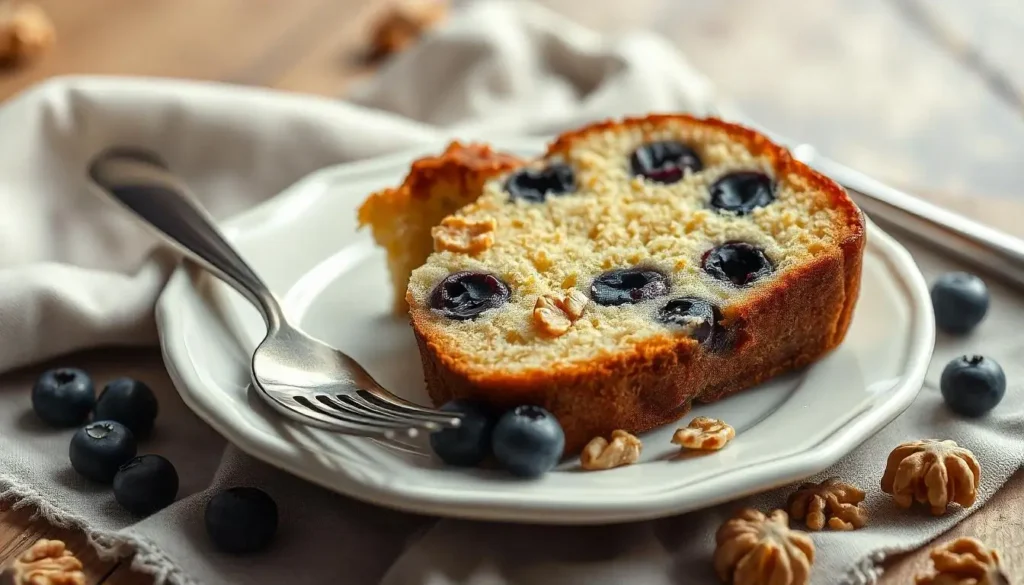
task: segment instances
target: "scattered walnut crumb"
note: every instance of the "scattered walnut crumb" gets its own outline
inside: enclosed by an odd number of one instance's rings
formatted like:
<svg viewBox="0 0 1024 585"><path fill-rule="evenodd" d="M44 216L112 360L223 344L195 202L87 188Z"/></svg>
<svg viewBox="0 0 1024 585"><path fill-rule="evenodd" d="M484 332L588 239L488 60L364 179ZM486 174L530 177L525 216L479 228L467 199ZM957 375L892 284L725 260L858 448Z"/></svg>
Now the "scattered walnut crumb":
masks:
<svg viewBox="0 0 1024 585"><path fill-rule="evenodd" d="M538 296L533 313L534 324L541 333L551 337L556 337L564 334L582 315L589 300L588 296L577 290L573 290L564 296L550 294Z"/></svg>
<svg viewBox="0 0 1024 585"><path fill-rule="evenodd" d="M639 438L623 430L616 430L612 432L610 442L602 437L595 437L585 446L580 456L581 468L588 470L605 470L634 463L639 459L642 449L642 443Z"/></svg>
<svg viewBox="0 0 1024 585"><path fill-rule="evenodd" d="M931 549L930 557L934 565L933 572L917 576L915 585L1010 585L1010 580L1003 568L997 551L988 548L981 542L973 538L959 538Z"/></svg>
<svg viewBox="0 0 1024 585"><path fill-rule="evenodd" d="M716 549L714 555L714 567L719 578L725 583L736 585L808 585L816 549L807 533L790 529L787 513L776 509L769 517L757 510L747 509L742 511L720 527L716 535Z"/></svg>
<svg viewBox="0 0 1024 585"><path fill-rule="evenodd" d="M447 15L447 3L442 0L397 0L377 23L371 41L370 54L372 59L380 59L401 52L416 42L425 31L440 22Z"/></svg>
<svg viewBox="0 0 1024 585"><path fill-rule="evenodd" d="M20 62L34 57L42 53L54 43L56 35L53 24L43 9L37 5L29 3L0 1L0 62Z"/></svg>
<svg viewBox="0 0 1024 585"><path fill-rule="evenodd" d="M815 531L822 530L826 525L833 530L852 530L862 528L866 523L868 511L859 505L865 499L865 493L855 486L840 481L836 478L829 478L819 484L807 483L803 484L788 499L789 514L795 519L804 520L807 527Z"/></svg>
<svg viewBox="0 0 1024 585"><path fill-rule="evenodd" d="M62 541L41 539L17 558L4 574L12 585L85 585L85 577L82 564L66 547Z"/></svg>
<svg viewBox="0 0 1024 585"><path fill-rule="evenodd" d="M677 430L672 439L672 443L676 444L688 449L699 450L719 450L735 437L735 429L721 420L705 417L695 417L688 426Z"/></svg>
<svg viewBox="0 0 1024 585"><path fill-rule="evenodd" d="M450 216L443 219L439 224L431 229L435 251L448 251L473 255L485 251L494 244L494 233L497 223L492 217L482 220L470 220L457 216Z"/></svg>
<svg viewBox="0 0 1024 585"><path fill-rule="evenodd" d="M968 450L958 446L954 441L922 440L902 444L892 451L888 458L881 484L882 491L893 496L895 503L902 508L910 508L914 501L929 505L932 515L943 515L951 502L967 508L975 502L981 469L974 455Z"/></svg>

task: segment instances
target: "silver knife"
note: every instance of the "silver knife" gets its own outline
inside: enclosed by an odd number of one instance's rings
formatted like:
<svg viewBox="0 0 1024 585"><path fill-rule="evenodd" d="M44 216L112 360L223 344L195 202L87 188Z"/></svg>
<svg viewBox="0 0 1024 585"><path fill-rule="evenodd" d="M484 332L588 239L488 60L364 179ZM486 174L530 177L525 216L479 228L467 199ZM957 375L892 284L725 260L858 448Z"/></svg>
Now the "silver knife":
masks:
<svg viewBox="0 0 1024 585"><path fill-rule="evenodd" d="M949 255L1000 278L1009 285L1024 290L1024 240L956 213L894 188L863 173L821 155L813 145L789 140L751 121L731 107L718 109L715 113L726 119L731 118L764 134L774 141L787 147L795 158L834 180L845 188L859 207L872 219L884 227L901 231L914 236Z"/></svg>
<svg viewBox="0 0 1024 585"><path fill-rule="evenodd" d="M862 173L823 156L810 144L799 144L790 148L794 157L842 185L866 214L886 227L893 227L911 234L972 266L977 266L1005 280L1012 285L1024 289L1024 240L988 226L889 186Z"/></svg>

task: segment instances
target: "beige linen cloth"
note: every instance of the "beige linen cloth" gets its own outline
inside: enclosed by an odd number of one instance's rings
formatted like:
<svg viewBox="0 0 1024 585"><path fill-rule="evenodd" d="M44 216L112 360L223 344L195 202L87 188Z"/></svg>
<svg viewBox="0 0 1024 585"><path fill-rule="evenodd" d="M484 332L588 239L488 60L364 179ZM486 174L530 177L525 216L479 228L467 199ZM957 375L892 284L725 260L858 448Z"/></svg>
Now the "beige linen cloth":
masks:
<svg viewBox="0 0 1024 585"><path fill-rule="evenodd" d="M714 583L710 562L715 528L738 506L780 507L791 488L661 521L598 527L504 525L429 518L369 506L304 483L238 452L187 411L170 385L154 349L122 349L60 358L59 363L88 368L100 386L116 375L133 375L148 382L160 393L162 410L154 437L141 447L174 460L183 482L177 503L143 521L124 515L106 488L85 483L69 470L66 451L71 432L46 429L31 415L29 389L43 362L75 351L105 346L155 346L157 339L151 309L175 261L133 219L85 188L83 163L102 147L119 142L155 148L183 175L216 216L223 218L269 197L314 169L446 139L547 133L593 119L654 111L711 111L718 102L709 83L664 41L645 33L605 39L526 2L472 2L415 49L398 57L347 102L206 84L100 78L65 78L46 83L0 106L0 370L5 371L0 391L0 497L36 507L50 520L84 528L105 553L136 554L135 566L170 584L252 584L525 585ZM868 489L872 521L862 532L814 534L818 555L812 581L817 585L870 582L884 553L913 548L939 535L985 502L1024 461L1024 359L1019 331L1024 321L1024 301L995 285L992 316L965 342L941 338L925 389L908 411L824 475L838 475ZM985 469L977 506L938 518L896 510L876 489L887 452L901 441L926 437L951 438L975 451ZM214 552L202 531L203 505L215 491L235 484L264 487L279 503L283 523L275 546L265 554L236 558ZM947 359L967 351L985 353L1002 362L1011 384L1004 402L992 415L974 422L956 418L945 410L934 382ZM953 265L923 249L912 249L929 278Z"/></svg>

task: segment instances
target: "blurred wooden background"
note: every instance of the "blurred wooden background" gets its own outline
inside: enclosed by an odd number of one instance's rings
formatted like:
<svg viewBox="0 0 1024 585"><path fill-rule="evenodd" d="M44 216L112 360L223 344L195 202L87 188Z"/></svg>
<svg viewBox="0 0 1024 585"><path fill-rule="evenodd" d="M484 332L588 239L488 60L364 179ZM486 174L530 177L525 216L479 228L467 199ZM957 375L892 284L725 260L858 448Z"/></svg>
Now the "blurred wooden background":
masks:
<svg viewBox="0 0 1024 585"><path fill-rule="evenodd" d="M842 162L1022 236L1019 218L1024 210L1024 105L1024 2L1017 0L812 0L537 0L585 24L612 34L638 28L650 28L673 40L744 112L776 132L812 143ZM52 75L99 74L164 76L229 82L341 97L354 80L372 73L362 60L371 26L387 7L387 0L38 0L55 22L59 41L49 53L24 67L0 70L0 101ZM959 534L981 536L1003 551L1009 565L1024 573L1024 475L1019 473L1009 487L955 531ZM68 537L77 551L85 548L82 538L30 520L26 512L0 512L0 564L44 534ZM100 562L89 555L90 580L95 583L146 583L124 565ZM926 557L920 552L894 567L882 581L893 585L907 583Z"/></svg>

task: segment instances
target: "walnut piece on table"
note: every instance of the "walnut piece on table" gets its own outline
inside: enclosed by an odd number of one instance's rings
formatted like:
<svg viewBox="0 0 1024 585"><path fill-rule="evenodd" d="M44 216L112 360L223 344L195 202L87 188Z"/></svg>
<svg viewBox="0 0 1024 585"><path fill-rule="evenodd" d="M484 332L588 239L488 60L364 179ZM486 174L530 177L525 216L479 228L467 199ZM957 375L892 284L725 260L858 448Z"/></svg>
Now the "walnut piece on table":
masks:
<svg viewBox="0 0 1024 585"><path fill-rule="evenodd" d="M745 509L721 526L716 535L716 549L714 555L714 567L719 578L725 583L736 585L807 585L810 581L810 574L814 559L815 551L813 543L806 533L790 529L788 516L783 510L775 510L769 517L757 510Z"/></svg>
<svg viewBox="0 0 1024 585"><path fill-rule="evenodd" d="M595 437L585 446L580 456L581 468L588 470L604 470L634 463L638 460L642 451L642 443L639 438L623 430L614 430L611 435L611 442L602 437Z"/></svg>
<svg viewBox="0 0 1024 585"><path fill-rule="evenodd" d="M826 525L833 530L856 530L866 525L867 511L859 505L865 499L865 492L850 484L841 482L836 478L830 478L818 484L810 483L802 484L789 498L787 504L789 513L794 519L803 520L808 528L815 531L822 530Z"/></svg>
<svg viewBox="0 0 1024 585"><path fill-rule="evenodd" d="M901 444L889 454L881 484L882 491L893 496L895 503L902 508L909 508L915 501L929 506L932 515L941 515L945 513L949 504L954 503L966 508L974 504L980 479L980 466L973 453L950 440L941 441L928 439Z"/></svg>
<svg viewBox="0 0 1024 585"><path fill-rule="evenodd" d="M687 449L709 451L722 449L725 445L735 437L735 429L723 421L706 417L695 417L687 427L678 429L673 436L672 443L679 445Z"/></svg>
<svg viewBox="0 0 1024 585"><path fill-rule="evenodd" d="M53 44L56 36L53 24L42 8L35 4L0 0L0 63L19 63L39 55Z"/></svg>
<svg viewBox="0 0 1024 585"><path fill-rule="evenodd" d="M930 555L934 568L932 572L917 576L915 581L916 585L1010 585L1010 580L1003 568L997 551L988 548L979 540L972 538L959 538L931 549Z"/></svg>
<svg viewBox="0 0 1024 585"><path fill-rule="evenodd" d="M375 26L370 48L371 59L381 59L404 50L416 42L425 31L434 26L447 15L447 2L443 0L396 0Z"/></svg>
<svg viewBox="0 0 1024 585"><path fill-rule="evenodd" d="M540 333L550 337L555 337L565 334L582 315L589 301L588 297L578 290L573 290L563 296L550 294L538 296L533 313L534 325Z"/></svg>
<svg viewBox="0 0 1024 585"><path fill-rule="evenodd" d="M11 566L0 573L0 584L5 585L85 585L86 582L82 563L68 550L62 541L42 539L36 542L31 548L15 559Z"/></svg>

